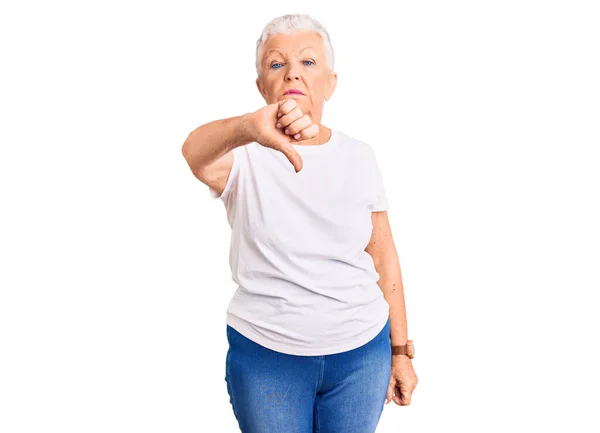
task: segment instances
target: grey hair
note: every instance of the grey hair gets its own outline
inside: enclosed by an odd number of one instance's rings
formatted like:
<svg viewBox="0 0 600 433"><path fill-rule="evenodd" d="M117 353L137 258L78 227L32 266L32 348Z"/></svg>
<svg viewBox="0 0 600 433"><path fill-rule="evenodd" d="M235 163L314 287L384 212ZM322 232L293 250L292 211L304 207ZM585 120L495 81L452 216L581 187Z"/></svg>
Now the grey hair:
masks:
<svg viewBox="0 0 600 433"><path fill-rule="evenodd" d="M331 72L334 68L334 53L329 34L325 28L321 23L311 16L306 14L287 14L273 19L265 26L260 37L256 43L256 61L255 63L257 75L260 76L262 52L263 47L270 37L279 34L284 33L289 34L304 31L313 31L319 34L322 38L327 65Z"/></svg>

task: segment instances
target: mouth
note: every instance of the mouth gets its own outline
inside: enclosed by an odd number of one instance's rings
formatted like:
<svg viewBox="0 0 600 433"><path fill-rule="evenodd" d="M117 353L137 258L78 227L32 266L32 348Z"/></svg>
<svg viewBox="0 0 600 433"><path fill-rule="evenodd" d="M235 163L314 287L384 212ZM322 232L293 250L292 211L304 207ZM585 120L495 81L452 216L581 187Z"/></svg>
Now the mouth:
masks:
<svg viewBox="0 0 600 433"><path fill-rule="evenodd" d="M286 95L291 95L295 94L300 95L304 95L300 90L294 89L290 89L283 94Z"/></svg>

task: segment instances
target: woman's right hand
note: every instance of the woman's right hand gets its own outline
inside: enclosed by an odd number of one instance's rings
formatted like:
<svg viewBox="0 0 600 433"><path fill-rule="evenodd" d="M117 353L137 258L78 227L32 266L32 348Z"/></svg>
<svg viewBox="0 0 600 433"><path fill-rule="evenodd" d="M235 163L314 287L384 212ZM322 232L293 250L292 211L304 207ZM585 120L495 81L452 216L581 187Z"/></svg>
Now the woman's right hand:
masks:
<svg viewBox="0 0 600 433"><path fill-rule="evenodd" d="M303 165L302 158L294 148L291 143L315 137L318 132L318 125L313 124L309 116L303 114L294 99L286 99L267 105L254 112L249 115L253 135L256 142L266 147L282 152L294 166L296 172L300 171ZM280 123L281 118L285 123L282 127L278 128L276 123ZM289 135L283 131L287 128L291 131ZM300 133L299 139L290 137ZM282 117L278 117L278 113L282 113Z"/></svg>

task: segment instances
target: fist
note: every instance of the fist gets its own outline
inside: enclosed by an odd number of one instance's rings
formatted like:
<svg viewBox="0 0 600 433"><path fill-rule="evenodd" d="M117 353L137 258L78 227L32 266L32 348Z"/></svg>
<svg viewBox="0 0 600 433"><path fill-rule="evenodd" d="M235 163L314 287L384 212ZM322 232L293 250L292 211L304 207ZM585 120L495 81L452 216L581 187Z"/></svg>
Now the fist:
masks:
<svg viewBox="0 0 600 433"><path fill-rule="evenodd" d="M302 169L302 159L292 145L292 143L316 137L319 130L318 125L314 124L308 115L304 115L294 99L286 99L265 106L250 115L252 130L255 141L264 146L282 152L294 166L296 173Z"/></svg>

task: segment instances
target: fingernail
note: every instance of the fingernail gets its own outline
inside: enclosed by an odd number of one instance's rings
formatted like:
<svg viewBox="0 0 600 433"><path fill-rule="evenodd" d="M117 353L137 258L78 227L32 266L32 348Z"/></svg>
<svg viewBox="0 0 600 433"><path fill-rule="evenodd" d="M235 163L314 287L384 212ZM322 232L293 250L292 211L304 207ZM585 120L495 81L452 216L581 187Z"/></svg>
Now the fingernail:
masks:
<svg viewBox="0 0 600 433"><path fill-rule="evenodd" d="M301 135L302 134L298 133L294 135L295 140L296 139L299 139Z"/></svg>
<svg viewBox="0 0 600 433"><path fill-rule="evenodd" d="M282 125L278 122L276 125L277 128L280 128L281 126Z"/></svg>
<svg viewBox="0 0 600 433"><path fill-rule="evenodd" d="M287 127L285 130L285 134L289 134L289 130Z"/></svg>
<svg viewBox="0 0 600 433"><path fill-rule="evenodd" d="M282 114L280 111L277 115L277 117L281 117L282 115Z"/></svg>

